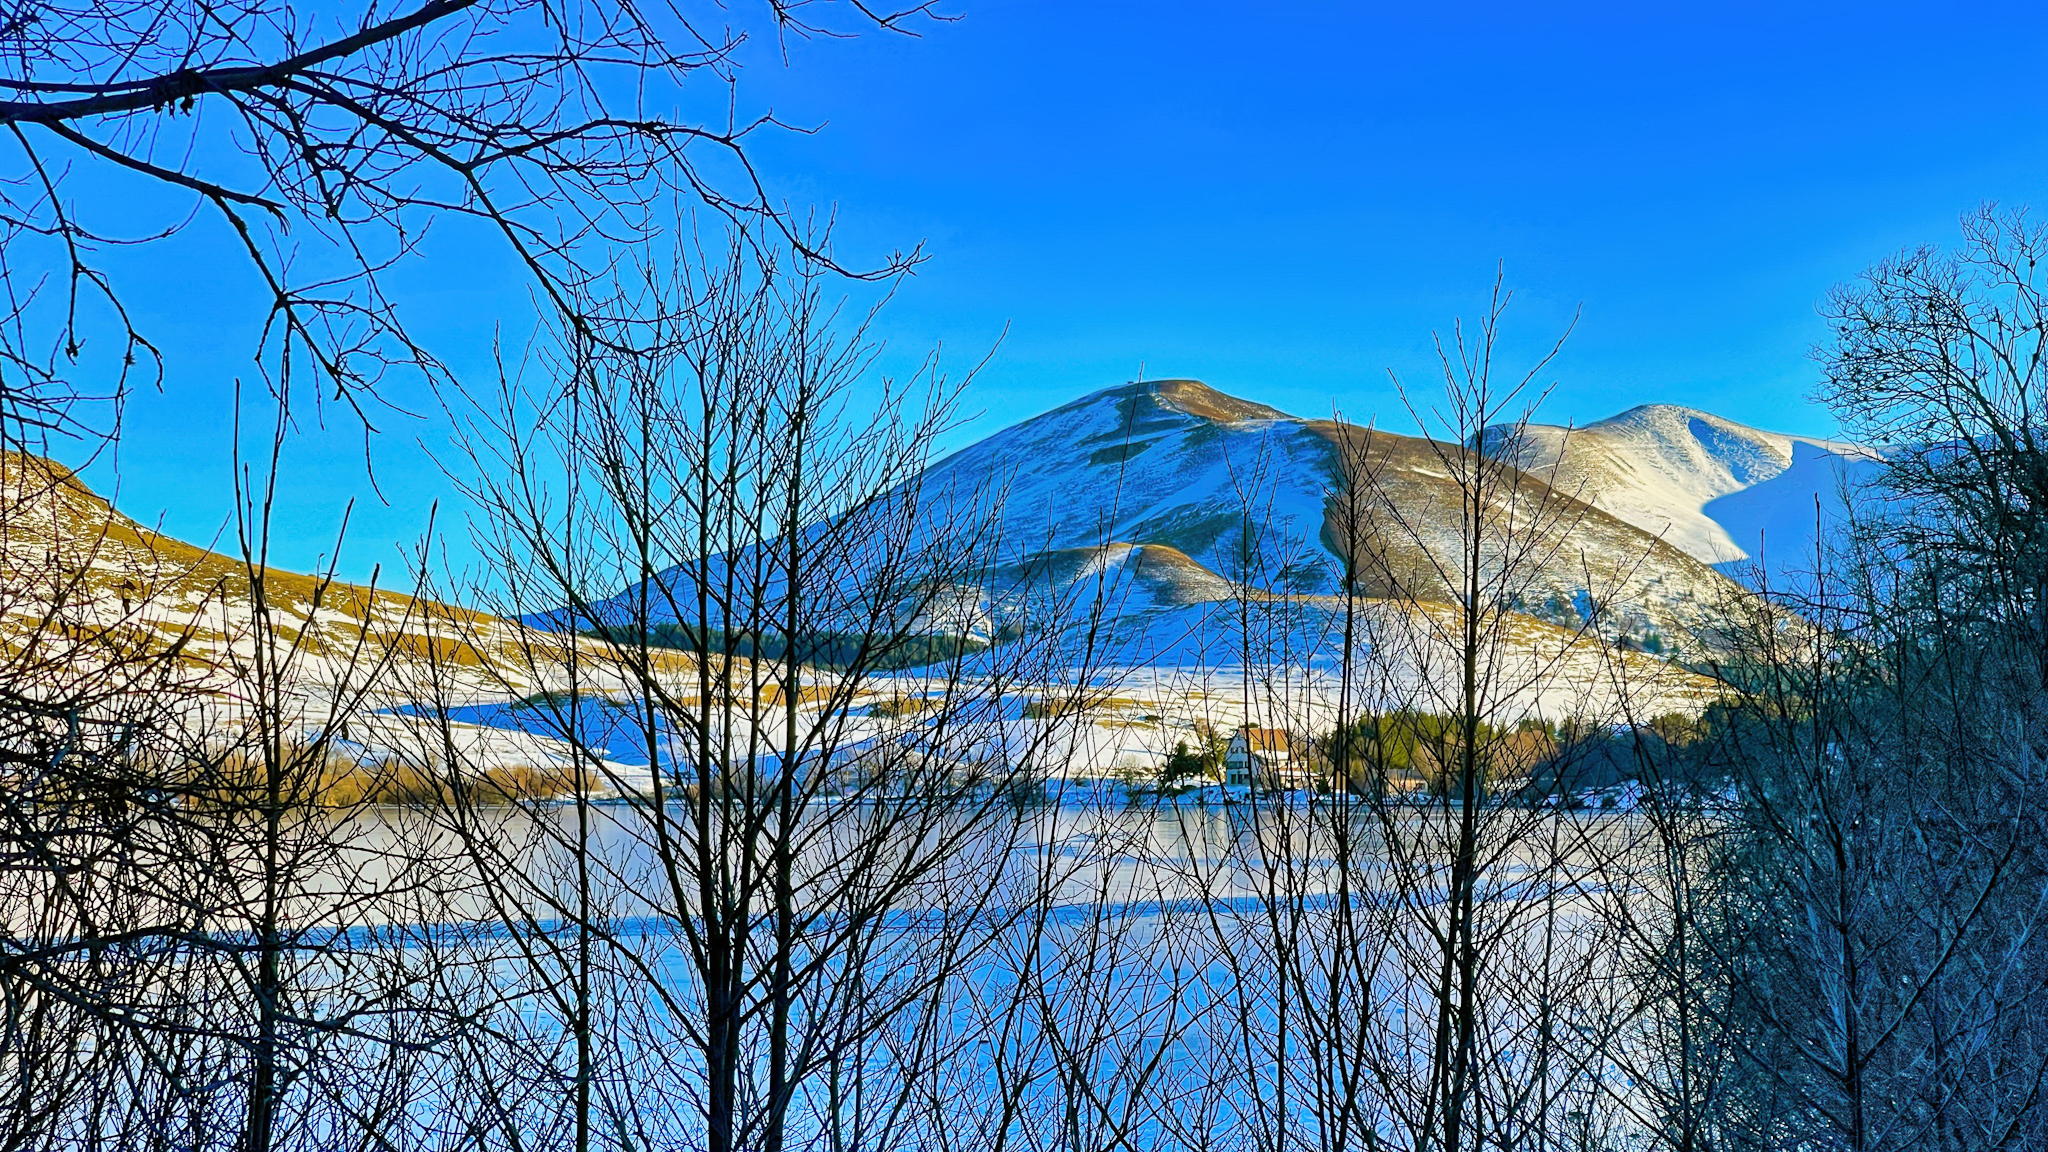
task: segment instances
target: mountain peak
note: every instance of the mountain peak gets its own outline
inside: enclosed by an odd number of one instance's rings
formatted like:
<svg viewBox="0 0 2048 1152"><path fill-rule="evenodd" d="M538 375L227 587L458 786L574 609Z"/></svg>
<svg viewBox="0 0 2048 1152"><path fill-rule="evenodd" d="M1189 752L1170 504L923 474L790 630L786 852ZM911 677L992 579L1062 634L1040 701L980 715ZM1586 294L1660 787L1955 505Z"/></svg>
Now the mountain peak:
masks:
<svg viewBox="0 0 2048 1152"><path fill-rule="evenodd" d="M1289 415L1269 406L1231 396L1213 388L1198 380L1181 378L1170 378L1131 384L1132 389L1148 390L1155 403L1162 407L1216 423L1240 423L1258 420L1290 419Z"/></svg>
<svg viewBox="0 0 2048 1152"><path fill-rule="evenodd" d="M1854 445L1760 430L1695 408L1650 402L1577 428L1540 424L1488 428L1486 447L1546 476L1550 483L1726 572L1746 574L1763 525L1790 517L1811 535L1814 497L1832 489L1833 468L1795 468L1804 450L1836 458L1836 465L1851 466L1867 452Z"/></svg>
<svg viewBox="0 0 2048 1152"><path fill-rule="evenodd" d="M1684 421L1696 418L1705 418L1724 423L1734 423L1690 407L1667 403L1647 403L1632 407L1626 410L1598 421L1588 427L1635 424L1654 424L1672 421Z"/></svg>
<svg viewBox="0 0 2048 1152"><path fill-rule="evenodd" d="M1212 424L1238 424L1255 421L1292 419L1288 414L1272 407L1226 394L1198 380L1187 378L1165 378L1124 383L1089 394L1056 411L1095 407L1105 402L1115 403L1124 424L1144 424L1147 417L1159 415L1191 417Z"/></svg>

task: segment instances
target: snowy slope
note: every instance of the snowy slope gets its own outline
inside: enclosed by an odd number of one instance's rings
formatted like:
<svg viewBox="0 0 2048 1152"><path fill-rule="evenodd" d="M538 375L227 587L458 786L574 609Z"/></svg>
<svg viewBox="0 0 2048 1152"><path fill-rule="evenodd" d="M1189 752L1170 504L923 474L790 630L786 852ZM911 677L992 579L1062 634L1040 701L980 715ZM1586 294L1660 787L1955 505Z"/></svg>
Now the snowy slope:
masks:
<svg viewBox="0 0 2048 1152"><path fill-rule="evenodd" d="M1805 587L1820 561L1815 546L1841 539L1836 529L1847 520L1849 501L1859 499L1880 477L1881 460L1871 452L1860 450L1842 452L1800 441L1794 444L1792 464L1774 477L1708 502L1702 511L1748 548L1750 559L1720 566L1753 586L1766 579L1774 590L1795 591Z"/></svg>
<svg viewBox="0 0 2048 1152"><path fill-rule="evenodd" d="M1824 510L1839 509L1842 484L1866 474L1875 456L1857 445L1762 431L1689 408L1651 403L1581 428L1541 425L1488 429L1487 447L1606 512L1737 578L1753 578L1756 558L1767 550L1779 558L1810 554L1815 531L1815 498L1820 498Z"/></svg>
<svg viewBox="0 0 2048 1152"><path fill-rule="evenodd" d="M932 525L984 524L997 553L965 565L938 540L913 532L872 557L856 548L815 566L804 609L826 628L856 630L897 587L946 588L942 611L919 608L913 630L986 638L1061 622L1116 620L1112 634L1139 646L1126 663L1177 662L1191 641L1218 633L1217 612L1187 610L1255 599L1327 598L1340 590L1348 563L1364 594L1442 604L1460 596L1444 577L1462 568L1462 492L1453 474L1469 465L1465 447L1308 420L1231 397L1192 380L1160 380L1108 388L998 432L932 465L907 489L881 502L914 501ZM1601 450L1590 476L1635 476L1629 485L1605 483L1606 502L1587 503L1529 471L1504 475L1489 496L1488 518L1517 525L1515 540L1495 543L1481 561L1487 579L1481 596L1568 631L1584 628L1683 659L1710 655L1739 588L1697 553L1657 535L1671 531L1670 506L1722 531L1699 510L1709 500L1785 470L1788 437L1748 446L1738 426L1695 420L1720 438L1708 445L1669 409L1616 420L1584 442ZM1370 491L1380 507L1364 519L1342 514L1344 492ZM1524 450L1534 458L1565 443L1562 430L1536 429ZM1595 460L1573 440L1561 473ZM697 579L744 560L740 557L715 559ZM675 569L654 582L688 584L692 575ZM886 565L896 569L889 586L870 576Z"/></svg>
<svg viewBox="0 0 2048 1152"><path fill-rule="evenodd" d="M1296 592L1329 591L1332 577L1319 545L1327 493L1338 480L1336 453L1307 423L1267 407L1231 398L1193 381L1167 380L1109 388L1005 429L934 465L924 482L928 491L984 491L1000 508L1000 536L1012 559L1117 544L1159 545L1173 550L1220 577Z"/></svg>
<svg viewBox="0 0 2048 1152"><path fill-rule="evenodd" d="M1241 589L1276 595L1325 595L1338 591L1344 567L1339 549L1349 537L1366 593L1443 600L1451 595L1438 574L1458 567L1460 495L1449 471L1464 450L1410 437L1361 433L1232 398L1193 380L1133 383L1095 393L998 433L937 464L926 476L930 491L980 492L999 513L1001 539L1021 569L1079 580L1129 568L1135 583L1115 585L1117 603L1148 621L1171 608L1223 600ZM1498 497L1494 511L1547 522L1559 536L1542 571L1501 582L1524 612L1574 628L1600 605L1601 631L1699 651L1736 588L1697 559L1617 517L1554 492L1537 477L1525 475ZM1358 469L1368 469L1396 510L1361 532L1340 529L1333 499Z"/></svg>
<svg viewBox="0 0 2048 1152"><path fill-rule="evenodd" d="M136 685L170 702L196 733L234 730L253 716L251 678L258 649L266 649L270 672L286 689L274 706L310 734L329 723L336 697L362 700L371 709L428 699L461 700L552 687L527 658L561 642L482 612L420 598L268 568L260 578L265 613L255 609L255 581L244 561L164 535L120 513L59 463L12 451L0 453L0 651L13 690L68 692L84 677L98 675L102 685ZM466 762L481 768L552 767L569 762L566 746L521 734L464 728L456 735ZM354 716L352 746L369 759L390 755L436 755L448 732L394 713Z"/></svg>

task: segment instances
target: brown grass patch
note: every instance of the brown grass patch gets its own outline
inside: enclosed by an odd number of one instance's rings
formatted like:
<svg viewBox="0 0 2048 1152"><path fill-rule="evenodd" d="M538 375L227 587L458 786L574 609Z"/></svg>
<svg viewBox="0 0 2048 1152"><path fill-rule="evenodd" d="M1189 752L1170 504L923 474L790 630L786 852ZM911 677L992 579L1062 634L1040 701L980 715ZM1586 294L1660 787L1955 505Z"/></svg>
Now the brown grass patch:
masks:
<svg viewBox="0 0 2048 1152"><path fill-rule="evenodd" d="M469 667L482 666L486 661L484 655L468 642L456 638L406 632L402 633L380 633L375 636L376 641L389 651L436 664Z"/></svg>
<svg viewBox="0 0 2048 1152"><path fill-rule="evenodd" d="M495 768L456 781L441 772L402 762L382 761L372 764L339 764L322 776L317 802L328 809L367 806L425 807L452 802L460 791L469 802L498 803L529 799L546 799L573 793L574 775L570 768L555 766L545 768L523 765Z"/></svg>
<svg viewBox="0 0 2048 1152"><path fill-rule="evenodd" d="M1167 379L1147 382L1161 406L1203 419L1224 423L1236 423L1253 420L1285 418L1286 414L1265 405L1239 399L1220 392L1199 381L1191 379Z"/></svg>

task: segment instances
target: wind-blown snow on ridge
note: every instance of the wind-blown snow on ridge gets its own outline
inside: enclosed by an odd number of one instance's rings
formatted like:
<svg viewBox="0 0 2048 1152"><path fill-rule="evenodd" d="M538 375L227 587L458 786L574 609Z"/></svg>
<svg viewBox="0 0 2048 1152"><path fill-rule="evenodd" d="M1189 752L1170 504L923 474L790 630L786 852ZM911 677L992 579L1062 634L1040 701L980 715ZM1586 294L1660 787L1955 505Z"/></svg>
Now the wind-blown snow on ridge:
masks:
<svg viewBox="0 0 2048 1152"><path fill-rule="evenodd" d="M1649 403L1579 428L1542 424L1488 428L1486 448L1545 478L1549 483L1737 578L1754 579L1762 573L1756 561L1768 551L1774 569L1789 557L1812 555L1816 497L1827 514L1839 515L1842 487L1860 480L1877 459L1873 450L1850 443L1763 431L1687 407Z"/></svg>

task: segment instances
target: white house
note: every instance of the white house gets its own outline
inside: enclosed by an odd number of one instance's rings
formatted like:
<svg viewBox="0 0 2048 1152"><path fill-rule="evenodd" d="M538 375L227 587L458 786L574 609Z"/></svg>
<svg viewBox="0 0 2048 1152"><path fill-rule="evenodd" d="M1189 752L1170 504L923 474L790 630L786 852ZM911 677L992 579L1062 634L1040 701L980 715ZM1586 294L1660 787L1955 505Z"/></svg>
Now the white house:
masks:
<svg viewBox="0 0 2048 1152"><path fill-rule="evenodd" d="M1224 755L1225 783L1236 786L1254 785L1264 791L1282 791L1315 787L1317 778L1307 740L1281 729L1253 727L1248 724L1234 733Z"/></svg>

